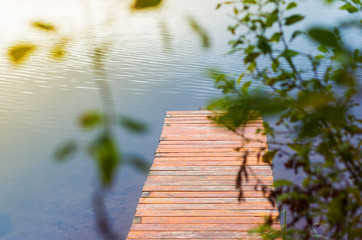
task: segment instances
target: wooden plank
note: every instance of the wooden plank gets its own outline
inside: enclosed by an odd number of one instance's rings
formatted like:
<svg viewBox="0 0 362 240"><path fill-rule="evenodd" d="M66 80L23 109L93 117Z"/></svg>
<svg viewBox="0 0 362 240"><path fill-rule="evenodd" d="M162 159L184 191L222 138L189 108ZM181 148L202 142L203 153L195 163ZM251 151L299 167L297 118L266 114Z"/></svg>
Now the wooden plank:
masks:
<svg viewBox="0 0 362 240"><path fill-rule="evenodd" d="M232 191L239 192L239 189L235 188L235 186L199 186L201 185L193 186L157 186L147 185L142 189L145 191L162 191L173 192L178 191L199 192L204 192L202 191L209 192L223 192L228 191L226 192ZM243 185L242 189L245 191L254 191L254 186Z"/></svg>
<svg viewBox="0 0 362 240"><path fill-rule="evenodd" d="M199 156L201 157L193 156L180 156L168 157L163 155L165 154L156 154L154 161L154 164L163 161L175 162L179 161L190 162L195 162L200 161L209 162L214 164L218 162L223 163L221 162L230 161L238 161L240 165L244 159L243 155L239 156ZM251 162L253 161L257 162L259 160L258 164L260 163L261 165L262 161L258 158L254 153L254 156L247 155L247 162Z"/></svg>
<svg viewBox="0 0 362 240"><path fill-rule="evenodd" d="M201 152L205 149L207 150L205 151L210 151L214 149L217 151L222 152L224 151L224 149L228 151L234 151L247 150L251 148L262 148L264 149L268 146L264 143L253 142L251 143L227 144L215 144L214 146L210 144L203 144L205 145L199 144L184 144L180 145L176 144L160 144L157 149L159 151L163 151L167 152L169 150L183 152L189 151L193 152L197 149L197 152Z"/></svg>
<svg viewBox="0 0 362 240"><path fill-rule="evenodd" d="M255 236L251 235L246 232L230 231L221 231L223 232L217 231L131 231L128 236L128 239L168 239L172 238L181 239L241 239L239 238L248 239L255 239Z"/></svg>
<svg viewBox="0 0 362 240"><path fill-rule="evenodd" d="M250 235L246 232L264 222L265 217L275 217L279 214L277 208L271 204L268 198L268 191L272 190L273 179L272 170L268 163L261 162L262 157L267 149L267 137L256 133L258 129L262 128L262 120L260 119L249 122L245 127L233 132L212 122L208 117L209 115L216 116L222 112L198 111L177 112L171 111L166 114L165 122L158 147L155 154L155 158L144 186L142 196L137 207L133 224L128 235L128 239L236 239L255 239L256 235ZM248 182L243 176L242 181L243 199L239 202L240 189L236 189L237 174L246 156L245 168L248 173ZM275 223L272 228L280 229L279 223Z"/></svg>
<svg viewBox="0 0 362 240"><path fill-rule="evenodd" d="M182 160L178 161L160 160L159 160L152 165L154 166L240 166L242 163L242 161L193 161L188 161ZM254 161L248 160L245 165L270 165L267 163L265 163L260 160L259 161L255 160Z"/></svg>
<svg viewBox="0 0 362 240"><path fill-rule="evenodd" d="M193 210L185 209L177 209L170 211L171 210L153 209L140 209L136 211L135 216L152 216L156 217L161 216L194 216L209 217L213 216L217 217L221 216L228 217L244 216L245 217L258 217L269 216L276 217L279 212L276 210L249 210L251 209L244 210L236 209L238 210L233 209L229 210L221 209L214 210L206 209L191 209Z"/></svg>
<svg viewBox="0 0 362 240"><path fill-rule="evenodd" d="M217 197L218 198L238 198L239 194L239 192L234 189L230 191L214 191L210 190L204 191L164 191L166 192L160 191L153 191L148 194L147 194L149 198L209 198L207 197L213 198ZM244 191L243 196L247 198L247 197L251 197L255 198L258 197L262 197L262 198L266 197L263 192L259 191Z"/></svg>
<svg viewBox="0 0 362 240"><path fill-rule="evenodd" d="M251 147L238 149L234 148L179 148L175 149L171 148L166 148L159 147L158 149L157 147L156 153L207 153L211 154L216 152L217 153L227 153L244 151L248 150L259 151L264 151L265 147L263 150L261 147Z"/></svg>
<svg viewBox="0 0 362 240"><path fill-rule="evenodd" d="M165 146L180 145L182 146L187 145L198 145L202 147L215 146L225 146L240 147L240 145L247 144L249 144L247 142L243 142L239 140L235 141L162 141L162 139L159 143L159 145ZM259 144L263 143L264 145L267 143L265 139L265 141L261 141L261 140L257 143ZM249 142L250 145L253 142Z"/></svg>
<svg viewBox="0 0 362 240"><path fill-rule="evenodd" d="M250 203L245 202L238 204L233 203L229 204L222 204L224 203L216 204L179 204L175 203L169 204L139 204L137 208L137 210L145 210L149 209L151 210L155 209L162 210L194 210L192 209L199 210L219 210L217 209L224 210L259 210L270 210L274 209L274 205L273 207L269 202L264 202L260 201L262 202Z"/></svg>
<svg viewBox="0 0 362 240"><path fill-rule="evenodd" d="M184 176L148 176L148 177L147 181L156 182L166 182L187 181L197 181L195 182L204 181L232 181L236 182L237 176L222 176L224 177L217 176L188 176L186 180ZM264 181L273 181L273 177L271 176L250 176L247 181L255 181L259 180Z"/></svg>
<svg viewBox="0 0 362 240"><path fill-rule="evenodd" d="M215 157L243 157L245 156L245 152L215 152L211 154L212 153L204 152L180 152L182 153L167 152L157 153L156 151L155 157L207 157L211 155ZM257 151L249 151L247 156L251 156L256 157L259 155L260 155L260 159L263 155L264 151L259 151L261 150Z"/></svg>
<svg viewBox="0 0 362 240"><path fill-rule="evenodd" d="M150 170L149 175L156 176L233 176L237 175L238 171L238 170L235 171L224 171L220 172L214 171L151 171ZM273 173L272 172L271 170L253 170L253 173L256 174L263 176L267 176Z"/></svg>
<svg viewBox="0 0 362 240"><path fill-rule="evenodd" d="M131 229L131 230L138 231L247 231L251 229L249 228L255 227L257 226L251 223L237 224L214 224L210 223L208 224L134 224Z"/></svg>
<svg viewBox="0 0 362 240"><path fill-rule="evenodd" d="M140 219L140 223L149 224L149 223L160 224L216 224L220 223L225 224L235 224L248 223L257 224L264 223L265 219L264 217L243 217L237 216L239 217L160 217L156 218L152 217L141 217Z"/></svg>
<svg viewBox="0 0 362 240"><path fill-rule="evenodd" d="M177 181L177 180L166 182L155 181L147 180L145 184L149 185L150 186L197 186L235 186L236 182L235 180L227 181ZM254 186L255 184L264 185L272 185L273 181L272 180L266 181L259 181L255 180L253 181L243 182L244 187L245 186L250 185Z"/></svg>
<svg viewBox="0 0 362 240"><path fill-rule="evenodd" d="M211 203L215 204L218 203L228 203L239 204L240 202L235 198L143 198L138 202L141 204L162 204L166 203L168 204L172 203L185 204L191 204L198 203L202 204ZM269 198L245 198L242 203L251 203L255 204L259 202L269 202Z"/></svg>
<svg viewBox="0 0 362 240"><path fill-rule="evenodd" d="M182 172L191 171L201 171L199 172L206 171L217 171L219 172L230 171L234 172L240 170L234 166L175 166L155 166L157 167L152 167L151 170L158 171L180 171L178 172L184 171ZM246 169L248 171L259 171L257 172L264 171L271 172L271 167L269 166L265 166L255 165L253 166L247 166Z"/></svg>

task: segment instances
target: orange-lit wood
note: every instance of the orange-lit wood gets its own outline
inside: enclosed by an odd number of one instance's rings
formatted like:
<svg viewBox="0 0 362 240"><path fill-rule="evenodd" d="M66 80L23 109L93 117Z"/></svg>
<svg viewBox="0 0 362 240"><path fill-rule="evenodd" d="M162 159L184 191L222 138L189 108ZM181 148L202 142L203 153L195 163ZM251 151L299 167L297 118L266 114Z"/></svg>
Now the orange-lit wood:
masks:
<svg viewBox="0 0 362 240"><path fill-rule="evenodd" d="M166 115L165 122L153 163L135 214L135 218L127 239L255 239L255 235L247 234L249 230L264 222L264 217L276 217L278 213L276 206L272 205L263 193L262 188L271 189L273 181L272 170L268 163L262 162L262 157L267 148L267 138L255 132L262 127L262 120L258 119L247 124L245 128L233 132L212 122L208 116L216 116L220 114L207 111L169 111ZM243 179L242 185L244 201L238 202L239 190L235 188L238 171L241 165L246 160L246 168L249 174L248 181ZM280 229L279 224L274 224L275 229Z"/></svg>

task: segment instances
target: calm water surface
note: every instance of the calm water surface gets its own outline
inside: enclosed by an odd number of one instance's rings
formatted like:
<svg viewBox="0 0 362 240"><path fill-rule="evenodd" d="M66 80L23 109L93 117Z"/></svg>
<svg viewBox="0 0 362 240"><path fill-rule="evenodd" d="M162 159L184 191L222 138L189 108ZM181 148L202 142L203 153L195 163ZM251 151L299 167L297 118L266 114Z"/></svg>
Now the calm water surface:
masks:
<svg viewBox="0 0 362 240"><path fill-rule="evenodd" d="M94 84L90 57L93 44L105 42L112 44L105 63L112 90L114 103L118 112L142 119L148 124L149 130L146 135L136 136L123 132L116 133L121 137L121 147L125 153L133 153L143 157L151 164L162 128L165 112L169 110L198 110L219 93L213 88L213 81L207 78L205 73L207 68L216 67L227 72L238 72L242 67L241 56L224 56L228 49L227 43L231 37L225 28L232 20L226 16L227 11L214 11L217 0L168 0L160 11L154 12L131 13L128 1L104 1L44 0L22 1L0 0L0 69L0 239L99 239L94 229L93 214L90 202L92 192L97 181L92 162L85 156L77 155L74 160L63 164L57 164L52 157L53 150L65 139L88 140L91 136L77 129L77 117L82 111L101 108L97 86ZM114 188L107 198L107 207L115 229L124 235L128 232L146 176L129 167L121 169ZM20 41L34 42L39 44L38 51L22 66L13 66L7 61L6 48ZM210 34L212 42L210 50L202 48L200 40L188 25L186 19L189 14L193 15ZM64 61L53 61L48 56L50 47L64 37L69 39L68 52ZM305 7L312 17L304 24L311 24L316 19L327 24L335 21L336 13L327 9L325 17L315 14L316 5L310 4ZM41 20L54 23L58 29L57 34L45 33L31 27L29 23L34 20ZM167 22L171 42L167 46L164 41L168 36L162 29L162 22ZM297 47L303 48L312 46L310 42L300 42ZM277 167L276 174L283 174L283 170Z"/></svg>

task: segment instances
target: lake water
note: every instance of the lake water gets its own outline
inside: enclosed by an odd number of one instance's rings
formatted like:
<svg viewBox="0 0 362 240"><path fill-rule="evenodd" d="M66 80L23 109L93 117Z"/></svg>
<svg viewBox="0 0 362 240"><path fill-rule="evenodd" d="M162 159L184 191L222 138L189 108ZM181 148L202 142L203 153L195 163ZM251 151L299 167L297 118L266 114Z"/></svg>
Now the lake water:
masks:
<svg viewBox="0 0 362 240"><path fill-rule="evenodd" d="M52 156L55 148L63 141L69 139L89 140L92 136L79 130L77 126L77 116L86 110L101 108L98 90L94 82L90 57L92 47L95 43L112 42L106 61L106 67L117 112L141 119L147 123L149 131L146 135L137 136L121 131L116 134L120 135L122 152L137 154L151 163L156 150L166 110L195 110L206 106L207 102L220 94L213 87L213 81L206 76L206 69L216 67L226 72L240 72L242 68L242 55L224 55L229 49L227 42L232 38L225 28L232 21L225 10L215 11L217 0L168 0L161 9L155 12L131 12L128 7L130 2L113 0L105 1L43 0L21 1L0 0L0 69L0 239L99 239L94 227L94 218L91 206L91 195L97 180L92 161L79 153L73 160L63 164L56 163ZM127 235L146 176L129 167L124 167L119 172L115 186L107 198L106 205L115 230ZM38 50L21 66L13 66L8 62L6 48L20 41L34 42L39 45ZM335 22L339 13L325 7L325 13L320 15L321 6L310 0L304 9L311 16L304 24ZM211 38L211 48L205 49L186 21L190 14L207 30ZM49 49L62 38L69 39L68 52L63 62L49 59ZM55 24L58 29L56 34L42 32L30 26L30 21L41 20ZM299 42L298 48L312 47L310 42ZM160 27L167 21L169 35ZM284 173L282 168L276 168L278 177ZM168 38L172 41L168 45L163 41ZM347 40L357 44L353 37ZM292 179L293 175L285 174Z"/></svg>

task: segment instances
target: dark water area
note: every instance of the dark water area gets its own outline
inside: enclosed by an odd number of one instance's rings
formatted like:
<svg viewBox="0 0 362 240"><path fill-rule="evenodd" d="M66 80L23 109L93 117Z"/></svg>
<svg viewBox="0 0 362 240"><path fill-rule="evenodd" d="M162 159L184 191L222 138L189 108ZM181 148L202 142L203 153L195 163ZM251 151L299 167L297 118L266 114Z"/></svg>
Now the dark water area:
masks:
<svg viewBox="0 0 362 240"><path fill-rule="evenodd" d="M225 55L229 50L227 43L232 37L227 31L227 25L233 21L226 14L232 10L226 8L215 12L216 0L181 1L168 0L160 11L135 13L128 10L129 2L112 0L107 1L93 0L87 8L93 11L93 19L97 24L95 28L90 27L83 1L59 0L7 1L0 1L0 30L2 34L0 43L0 240L27 239L100 239L95 230L91 199L97 179L93 163L87 156L79 154L71 161L59 165L53 158L54 149L66 139L76 139L84 142L90 139L92 134L78 130L77 119L80 113L90 109L101 109L97 86L94 82L90 55L95 42L112 43L106 59L106 69L116 111L142 120L147 123L148 131L145 135L134 135L122 130L116 130L123 153L141 156L151 165L157 145L166 111L177 110L196 110L206 106L210 99L220 96L218 91L214 89L213 81L206 76L207 68L214 67L229 73L240 73L243 69L242 55ZM106 205L114 229L125 236L131 225L132 220L144 182L147 176L126 165L119 171L115 185L106 198ZM40 45L37 52L22 66L12 66L7 59L6 48L20 41L34 42ZM304 24L331 24L338 20L338 11L323 6L324 15L320 13L321 6L313 1L306 1L306 5L300 11L307 12L308 17ZM211 39L211 48L204 49L199 39L187 23L187 17L191 14L207 30ZM70 38L65 60L55 61L49 58L49 48L59 40L59 36ZM56 35L44 33L30 27L29 21L40 20L54 23L59 29ZM276 178L285 177L299 182L297 175L285 171L280 161L273 170ZM297 49L314 48L313 43L301 40L295 43ZM348 41L353 45L359 44L359 32L351 32ZM160 27L166 21L169 30L168 34ZM170 46L165 47L165 37L170 39ZM356 110L360 117L362 111Z"/></svg>

